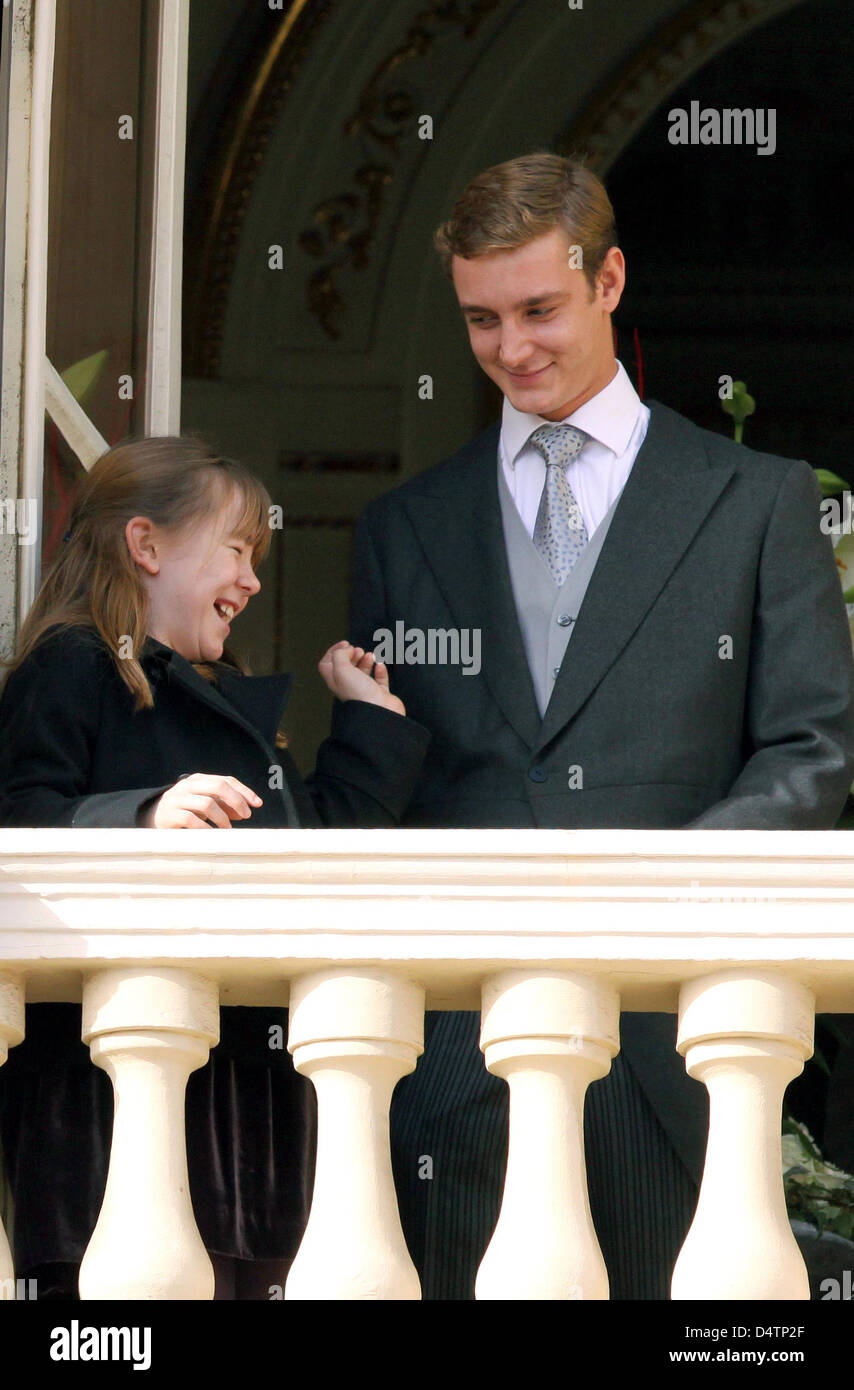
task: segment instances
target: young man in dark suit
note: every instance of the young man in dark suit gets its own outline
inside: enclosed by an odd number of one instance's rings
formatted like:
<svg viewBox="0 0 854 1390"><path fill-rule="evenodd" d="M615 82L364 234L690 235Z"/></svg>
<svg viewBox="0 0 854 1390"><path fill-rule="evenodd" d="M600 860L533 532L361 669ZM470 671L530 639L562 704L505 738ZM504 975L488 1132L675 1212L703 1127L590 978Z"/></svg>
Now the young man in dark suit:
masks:
<svg viewBox="0 0 854 1390"><path fill-rule="evenodd" d="M369 649L401 621L409 632L478 631L480 670L450 663L396 665L392 678L410 713L433 732L431 749L404 824L447 827L832 828L842 808L854 770L854 662L831 542L819 529L819 486L808 463L760 454L695 426L655 400L643 405L614 354L611 319L626 280L610 202L599 179L572 161L541 153L500 164L475 178L436 237L479 364L504 393L503 419L447 460L370 505L360 524L355 548L351 640ZM663 1014L623 1014L621 1054L588 1094L585 1128L591 1207L615 1298L667 1298L673 1263L692 1219L704 1156L708 1099L675 1052L675 1017ZM478 1050L478 1014L429 1014L427 1046L417 1071L399 1085L392 1108L392 1141L402 1220L428 1298L467 1298L498 1213L506 1154L507 1087L486 1072ZM419 1155L433 1156L433 1182L418 1181Z"/></svg>

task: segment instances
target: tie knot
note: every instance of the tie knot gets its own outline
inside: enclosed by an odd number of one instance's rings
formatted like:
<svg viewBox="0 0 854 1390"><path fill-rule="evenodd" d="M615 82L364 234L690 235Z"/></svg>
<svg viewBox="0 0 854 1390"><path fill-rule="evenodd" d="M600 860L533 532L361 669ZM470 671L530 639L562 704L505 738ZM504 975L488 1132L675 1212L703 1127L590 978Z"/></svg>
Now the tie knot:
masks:
<svg viewBox="0 0 854 1390"><path fill-rule="evenodd" d="M531 435L528 442L542 453L548 465L555 464L564 468L574 460L589 437L584 431L568 424L550 424L538 427Z"/></svg>

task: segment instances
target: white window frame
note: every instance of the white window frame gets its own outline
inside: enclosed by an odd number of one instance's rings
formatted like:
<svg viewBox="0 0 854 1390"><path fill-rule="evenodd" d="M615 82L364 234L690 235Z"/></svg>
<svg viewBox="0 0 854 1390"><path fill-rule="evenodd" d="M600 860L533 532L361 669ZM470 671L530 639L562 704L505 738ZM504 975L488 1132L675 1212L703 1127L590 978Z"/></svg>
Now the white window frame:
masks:
<svg viewBox="0 0 854 1390"><path fill-rule="evenodd" d="M3 10L4 38L9 38L7 73L0 73L0 99L7 114L5 173L2 204L2 398L0 402L0 490L4 497L35 498L39 532L33 544L17 545L15 536L3 535L0 583L0 643L7 651L37 592L40 576L45 411L86 469L109 446L45 357L50 130L57 0L9 0ZM151 276L149 288L144 430L147 434L162 435L180 433L182 243L190 0L160 0L156 92L155 171L151 212Z"/></svg>

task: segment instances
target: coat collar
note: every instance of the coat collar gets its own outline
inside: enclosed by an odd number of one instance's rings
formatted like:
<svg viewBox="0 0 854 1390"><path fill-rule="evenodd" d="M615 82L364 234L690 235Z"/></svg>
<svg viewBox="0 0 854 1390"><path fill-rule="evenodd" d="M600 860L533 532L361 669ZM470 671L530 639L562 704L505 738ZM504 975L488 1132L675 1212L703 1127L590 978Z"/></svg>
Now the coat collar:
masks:
<svg viewBox="0 0 854 1390"><path fill-rule="evenodd" d="M402 501L458 627L481 628L482 673L503 713L535 754L541 751L576 714L630 640L736 469L734 464L712 466L699 429L669 408L650 400L650 424L616 508L545 715L540 718L516 612L500 514L496 456L500 428L497 423L446 464L418 481Z"/></svg>
<svg viewBox="0 0 854 1390"><path fill-rule="evenodd" d="M201 675L192 664L172 648L149 635L142 650L141 659L144 664L168 669L170 677L220 713L263 737L272 746L291 691L293 677L288 673L254 676L247 676L224 664L216 668L216 687Z"/></svg>

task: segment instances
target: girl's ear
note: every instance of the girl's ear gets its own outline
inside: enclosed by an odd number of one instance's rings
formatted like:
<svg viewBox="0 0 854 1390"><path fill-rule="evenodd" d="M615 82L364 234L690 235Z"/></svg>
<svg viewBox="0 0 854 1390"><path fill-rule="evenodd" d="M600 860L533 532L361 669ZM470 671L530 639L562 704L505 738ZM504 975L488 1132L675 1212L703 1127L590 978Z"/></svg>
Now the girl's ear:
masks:
<svg viewBox="0 0 854 1390"><path fill-rule="evenodd" d="M153 575L159 573L160 563L154 538L155 529L150 519L143 516L135 516L128 521L125 528L126 541L131 558L147 572Z"/></svg>

